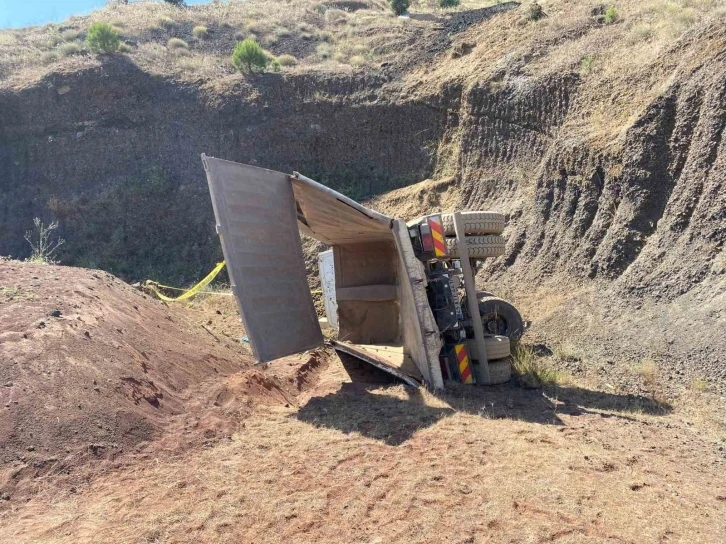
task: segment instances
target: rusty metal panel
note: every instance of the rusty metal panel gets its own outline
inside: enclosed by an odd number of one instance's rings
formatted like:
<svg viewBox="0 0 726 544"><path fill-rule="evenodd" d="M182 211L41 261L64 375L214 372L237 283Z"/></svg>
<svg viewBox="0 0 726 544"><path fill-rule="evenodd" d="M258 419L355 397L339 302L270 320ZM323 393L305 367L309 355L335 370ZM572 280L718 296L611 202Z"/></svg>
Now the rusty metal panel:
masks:
<svg viewBox="0 0 726 544"><path fill-rule="evenodd" d="M323 339L307 280L297 219L296 206L290 179L282 173L209 157L202 155L211 195L217 226L232 287L251 346L258 361L264 362L323 345Z"/></svg>

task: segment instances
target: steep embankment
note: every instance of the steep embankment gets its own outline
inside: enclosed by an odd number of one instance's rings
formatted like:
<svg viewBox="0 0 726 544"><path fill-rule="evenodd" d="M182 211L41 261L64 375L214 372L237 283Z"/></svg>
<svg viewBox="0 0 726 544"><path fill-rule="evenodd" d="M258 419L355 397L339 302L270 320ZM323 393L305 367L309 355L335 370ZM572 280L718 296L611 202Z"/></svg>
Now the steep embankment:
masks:
<svg viewBox="0 0 726 544"><path fill-rule="evenodd" d="M58 219L67 242L62 262L107 269L128 278L157 277L190 282L221 256L213 225L212 213L200 153L290 171L299 169L349 193L368 194L419 180L432 166L425 144L435 137L443 115L426 103L409 101L399 104L377 100L382 78L364 75L316 78L309 76L260 76L251 84L241 83L220 94L149 75L121 56L82 72L48 76L41 84L19 92L0 93L3 144L0 158L2 201L0 215L0 253L24 257L29 249L22 236L35 216Z"/></svg>

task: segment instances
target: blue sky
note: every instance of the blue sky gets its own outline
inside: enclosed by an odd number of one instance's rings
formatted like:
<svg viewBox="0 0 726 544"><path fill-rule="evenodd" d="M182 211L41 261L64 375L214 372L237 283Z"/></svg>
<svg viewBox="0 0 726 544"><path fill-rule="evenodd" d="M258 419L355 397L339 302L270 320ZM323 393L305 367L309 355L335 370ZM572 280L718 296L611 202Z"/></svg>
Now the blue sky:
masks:
<svg viewBox="0 0 726 544"><path fill-rule="evenodd" d="M60 22L73 15L82 15L105 5L106 0L0 0L0 28L14 28L45 24L51 22ZM189 4L201 3L205 0L187 0Z"/></svg>

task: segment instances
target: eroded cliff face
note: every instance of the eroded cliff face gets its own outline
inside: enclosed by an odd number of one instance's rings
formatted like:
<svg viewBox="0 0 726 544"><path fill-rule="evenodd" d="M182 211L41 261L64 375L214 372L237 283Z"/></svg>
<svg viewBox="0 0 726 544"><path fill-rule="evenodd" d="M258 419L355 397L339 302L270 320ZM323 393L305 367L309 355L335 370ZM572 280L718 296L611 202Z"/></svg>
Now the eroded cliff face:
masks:
<svg viewBox="0 0 726 544"><path fill-rule="evenodd" d="M200 153L284 171L297 170L358 198L423 179L433 170L433 151L444 127L442 109L426 100L398 100L394 92L381 96L384 77L259 75L254 81L221 91L179 84L140 71L134 64L121 57L107 60L100 68L69 74L55 74L31 88L17 92L0 92L0 190L0 254L24 257L30 251L22 236L34 217L59 220L66 243L60 256L63 263L107 269L128 279L152 276L173 281L192 281L220 256Z"/></svg>
<svg viewBox="0 0 726 544"><path fill-rule="evenodd" d="M726 262L722 253L726 235L726 146L723 135L726 124L726 49L722 35L697 62L689 54L678 58L660 91L610 145L599 145L572 132L572 120L582 112L581 82L578 78L548 77L524 87L501 90L485 84L474 87L464 96L456 131L460 149L459 164L463 208L476 209L499 208L508 212L507 253L502 259L485 264L479 276L484 285L507 292L535 320L534 337L547 341L580 343L582 351L600 360L657 361L671 379L687 374L691 380L703 377L722 382L725 377L726 342L723 338L726 302ZM714 36L704 32L706 41Z"/></svg>

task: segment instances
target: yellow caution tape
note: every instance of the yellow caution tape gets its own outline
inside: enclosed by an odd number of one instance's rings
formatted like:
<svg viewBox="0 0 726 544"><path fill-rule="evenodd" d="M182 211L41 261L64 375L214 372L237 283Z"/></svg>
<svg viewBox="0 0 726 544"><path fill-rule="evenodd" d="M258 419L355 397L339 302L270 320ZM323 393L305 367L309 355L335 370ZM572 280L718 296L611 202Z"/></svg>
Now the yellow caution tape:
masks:
<svg viewBox="0 0 726 544"><path fill-rule="evenodd" d="M148 279L144 284L145 287L151 290L162 300L169 302L186 300L200 293L204 287L213 281L225 265L225 262L219 262L216 266L208 275L197 284L178 297L174 298L166 296L159 291L159 287L167 289L181 290L179 289L159 284Z"/></svg>
<svg viewBox="0 0 726 544"><path fill-rule="evenodd" d="M169 302L180 301L188 299L198 294L205 294L225 296L232 296L231 292L225 292L205 291L201 290L214 280L225 265L225 262L219 262L216 266L208 275L197 284L188 290L178 288L165 285L149 280L144 281L144 287L152 291L162 300ZM169 297L160 292L159 288L178 291L182 291L183 294L175 298ZM320 294L323 290L313 290L310 294Z"/></svg>

